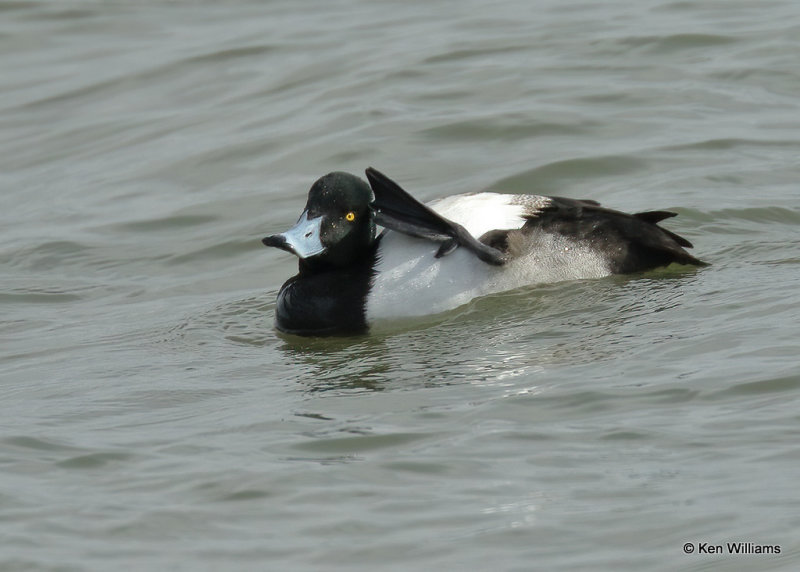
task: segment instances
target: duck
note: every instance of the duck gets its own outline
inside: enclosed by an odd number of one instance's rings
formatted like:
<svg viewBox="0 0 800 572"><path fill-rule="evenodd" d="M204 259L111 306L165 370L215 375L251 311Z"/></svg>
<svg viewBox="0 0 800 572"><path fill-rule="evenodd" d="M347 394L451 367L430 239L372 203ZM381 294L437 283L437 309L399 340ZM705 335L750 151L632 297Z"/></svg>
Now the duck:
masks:
<svg viewBox="0 0 800 572"><path fill-rule="evenodd" d="M384 174L371 167L365 170L367 180L346 172L332 172L319 178L310 188L305 206L296 224L287 231L262 238L263 245L283 250L298 257L298 273L281 285L275 307L275 327L283 333L304 336L341 336L365 334L380 321L434 314L454 309L478 297L531 285L643 272L672 264L703 266L707 264L685 251L692 243L658 224L677 213L658 210L630 214L601 206L597 201L549 196L482 192L453 195L423 204Z"/></svg>

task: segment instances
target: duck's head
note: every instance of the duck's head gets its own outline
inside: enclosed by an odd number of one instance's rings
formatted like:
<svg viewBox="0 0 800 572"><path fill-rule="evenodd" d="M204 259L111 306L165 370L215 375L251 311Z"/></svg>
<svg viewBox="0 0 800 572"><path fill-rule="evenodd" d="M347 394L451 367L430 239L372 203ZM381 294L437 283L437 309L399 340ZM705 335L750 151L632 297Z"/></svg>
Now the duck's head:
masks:
<svg viewBox="0 0 800 572"><path fill-rule="evenodd" d="M296 225L285 232L266 237L262 241L266 246L277 247L297 255L301 261L301 265L310 268L330 266L335 267L346 267L364 258L374 244L376 229L373 211L370 206L373 196L370 186L360 178L346 172L333 172L322 177L315 182L309 191L307 203Z"/></svg>

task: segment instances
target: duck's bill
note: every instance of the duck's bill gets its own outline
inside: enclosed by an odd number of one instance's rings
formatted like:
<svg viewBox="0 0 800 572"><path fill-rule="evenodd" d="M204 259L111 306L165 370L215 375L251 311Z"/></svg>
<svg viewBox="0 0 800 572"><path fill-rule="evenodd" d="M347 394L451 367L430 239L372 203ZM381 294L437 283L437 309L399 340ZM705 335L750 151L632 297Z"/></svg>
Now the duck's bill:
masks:
<svg viewBox="0 0 800 572"><path fill-rule="evenodd" d="M322 217L310 218L305 210L294 227L282 233L269 236L262 239L262 243L267 246L279 248L292 253L303 259L309 258L323 253L325 249L320 237Z"/></svg>

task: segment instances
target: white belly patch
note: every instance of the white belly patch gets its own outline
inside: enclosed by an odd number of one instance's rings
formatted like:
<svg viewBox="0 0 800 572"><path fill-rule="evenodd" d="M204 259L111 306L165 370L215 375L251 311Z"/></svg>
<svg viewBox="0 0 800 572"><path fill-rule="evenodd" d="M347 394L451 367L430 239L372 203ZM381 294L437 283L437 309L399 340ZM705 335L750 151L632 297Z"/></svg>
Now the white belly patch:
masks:
<svg viewBox="0 0 800 572"><path fill-rule="evenodd" d="M387 232L381 241L375 279L367 301L367 316L370 321L392 318L428 315L445 311L466 303L476 297L512 289L527 285L606 276L610 274L608 263L599 254L562 236L535 232L530 238L530 249L504 266L493 266L479 260L473 253L461 248L442 258L434 258L440 244L423 239L411 237L394 232ZM444 216L462 225L476 238L493 229L519 229L525 222L524 214L531 214L536 200L541 199L541 207L550 199L539 197L524 206L513 202L517 196L489 193L459 195L432 202L429 206Z"/></svg>

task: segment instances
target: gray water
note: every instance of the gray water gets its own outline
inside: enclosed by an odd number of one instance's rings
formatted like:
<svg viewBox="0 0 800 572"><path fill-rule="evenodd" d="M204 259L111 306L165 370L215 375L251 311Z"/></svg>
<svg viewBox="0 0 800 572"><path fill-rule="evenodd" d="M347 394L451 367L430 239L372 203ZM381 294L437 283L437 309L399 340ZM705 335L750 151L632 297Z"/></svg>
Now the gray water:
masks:
<svg viewBox="0 0 800 572"><path fill-rule="evenodd" d="M800 564L800 294L797 286L800 263L800 4L792 1L637 2L479 1L138 2L0 1L0 570L796 570ZM297 219L312 181L333 169L360 173L372 164L424 200L483 189L591 198L623 210L670 209L680 214L665 225L692 240L707 269L673 268L641 275L533 287L484 298L446 314L386 326L366 337L326 340L280 336L271 328L276 292L297 266L291 255L261 246L260 237L286 228ZM778 555L705 554L699 547L737 541L781 547Z"/></svg>

